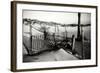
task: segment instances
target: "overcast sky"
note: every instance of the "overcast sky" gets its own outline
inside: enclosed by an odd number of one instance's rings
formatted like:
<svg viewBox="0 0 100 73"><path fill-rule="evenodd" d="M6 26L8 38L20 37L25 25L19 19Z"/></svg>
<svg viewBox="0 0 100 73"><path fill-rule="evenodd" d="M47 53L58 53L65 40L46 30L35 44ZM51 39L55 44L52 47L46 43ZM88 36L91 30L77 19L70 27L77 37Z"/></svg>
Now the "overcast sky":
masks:
<svg viewBox="0 0 100 73"><path fill-rule="evenodd" d="M50 22L50 21L59 23L70 24L77 24L78 22L78 13L66 12L58 12L44 11L33 11L27 10L23 10L23 18L37 19L42 21L46 21ZM91 14L87 13L81 13L81 24L90 24L91 22Z"/></svg>

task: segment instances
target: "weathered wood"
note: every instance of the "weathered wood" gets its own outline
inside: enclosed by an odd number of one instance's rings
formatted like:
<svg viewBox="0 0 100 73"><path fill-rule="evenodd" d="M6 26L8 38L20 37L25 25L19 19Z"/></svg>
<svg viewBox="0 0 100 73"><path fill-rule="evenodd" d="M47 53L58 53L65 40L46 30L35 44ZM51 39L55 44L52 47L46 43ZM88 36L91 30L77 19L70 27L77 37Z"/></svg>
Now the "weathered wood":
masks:
<svg viewBox="0 0 100 73"><path fill-rule="evenodd" d="M82 59L84 59L84 32L82 28L81 27L82 39L82 52L81 50L82 54Z"/></svg>
<svg viewBox="0 0 100 73"><path fill-rule="evenodd" d="M30 53L29 49L28 48L23 41L23 44L28 54Z"/></svg>
<svg viewBox="0 0 100 73"><path fill-rule="evenodd" d="M76 50L75 49L75 35L73 35L72 38L72 51Z"/></svg>
<svg viewBox="0 0 100 73"><path fill-rule="evenodd" d="M81 24L80 26L81 17L81 13L78 13L78 26L77 35L77 39L80 40L81 38L80 28Z"/></svg>

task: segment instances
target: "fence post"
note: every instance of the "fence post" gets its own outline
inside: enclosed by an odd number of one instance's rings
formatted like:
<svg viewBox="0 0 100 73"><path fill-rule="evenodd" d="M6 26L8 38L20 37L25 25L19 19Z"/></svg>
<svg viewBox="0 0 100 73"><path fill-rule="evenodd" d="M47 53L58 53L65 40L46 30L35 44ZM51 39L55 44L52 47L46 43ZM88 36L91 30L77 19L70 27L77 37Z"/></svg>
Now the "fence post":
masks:
<svg viewBox="0 0 100 73"><path fill-rule="evenodd" d="M81 27L82 31L81 30L82 34L82 59L84 59L84 32L82 28Z"/></svg>
<svg viewBox="0 0 100 73"><path fill-rule="evenodd" d="M75 51L75 35L72 35L72 51Z"/></svg>

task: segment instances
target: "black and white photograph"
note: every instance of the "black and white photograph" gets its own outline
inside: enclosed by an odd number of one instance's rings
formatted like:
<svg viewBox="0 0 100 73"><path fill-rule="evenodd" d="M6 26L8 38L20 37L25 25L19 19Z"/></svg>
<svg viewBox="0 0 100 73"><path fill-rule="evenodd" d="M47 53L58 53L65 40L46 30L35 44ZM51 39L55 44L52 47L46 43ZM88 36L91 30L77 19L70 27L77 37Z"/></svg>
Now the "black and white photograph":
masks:
<svg viewBox="0 0 100 73"><path fill-rule="evenodd" d="M51 3L31 2L20 2L14 1L16 2L12 2L12 6L11 29L11 67L12 71L22 71L41 70L55 69L70 68L91 67L93 67L97 66L97 6L79 5L65 4Z"/></svg>
<svg viewBox="0 0 100 73"><path fill-rule="evenodd" d="M44 11L27 10L23 10L23 29L23 62L35 62L52 61L61 61L74 60L78 60L91 59L91 13L74 12L64 12L54 11L50 11L42 10Z"/></svg>

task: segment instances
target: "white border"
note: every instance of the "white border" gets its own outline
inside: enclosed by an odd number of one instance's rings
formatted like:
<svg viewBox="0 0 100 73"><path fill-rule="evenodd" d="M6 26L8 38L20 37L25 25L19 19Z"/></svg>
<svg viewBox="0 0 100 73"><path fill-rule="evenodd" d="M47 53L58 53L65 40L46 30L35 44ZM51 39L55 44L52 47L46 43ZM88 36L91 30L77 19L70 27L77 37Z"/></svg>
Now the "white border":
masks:
<svg viewBox="0 0 100 73"><path fill-rule="evenodd" d="M94 8L90 8L74 7L66 7L68 6L64 7L57 6L43 5L39 5L23 4L17 4L17 69L30 69L34 68L32 69L39 68L45 68L58 67L62 67L75 66L90 65L95 65L96 63L96 59L95 61L96 57L96 34L95 36L96 32L96 20L95 22L96 16L96 9ZM91 13L91 30L92 28L91 33L91 40L92 38L91 43L91 60L79 60L69 61L65 61L49 62L37 62L27 63L23 63L22 58L22 11L23 9L36 10L49 10L50 12L50 10L54 11L52 10L57 11L66 11L70 12L68 11L73 12L84 12Z"/></svg>

